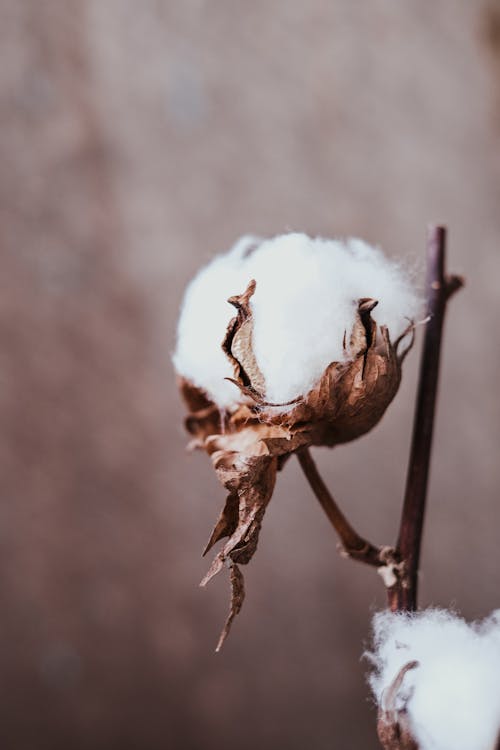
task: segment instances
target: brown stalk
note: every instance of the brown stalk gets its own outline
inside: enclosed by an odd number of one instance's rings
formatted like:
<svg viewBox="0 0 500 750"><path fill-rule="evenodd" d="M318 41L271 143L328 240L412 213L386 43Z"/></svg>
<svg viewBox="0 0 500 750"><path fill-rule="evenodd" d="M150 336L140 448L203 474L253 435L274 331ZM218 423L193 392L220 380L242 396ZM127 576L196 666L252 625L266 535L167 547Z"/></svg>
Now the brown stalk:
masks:
<svg viewBox="0 0 500 750"><path fill-rule="evenodd" d="M367 541L355 531L339 508L320 475L308 448L303 448L296 453L302 469L315 495L339 537L344 551L347 556L370 565L378 567L387 564L389 549L376 547Z"/></svg>
<svg viewBox="0 0 500 750"><path fill-rule="evenodd" d="M402 574L398 576L396 584L388 589L388 604L392 611L414 611L417 606L418 574L423 526L424 522L438 380L443 325L448 299L465 283L458 275L446 276L445 269L446 228L441 226L431 226L428 231L427 252L427 313L429 320L426 326L421 362L412 440L396 555L402 562Z"/></svg>

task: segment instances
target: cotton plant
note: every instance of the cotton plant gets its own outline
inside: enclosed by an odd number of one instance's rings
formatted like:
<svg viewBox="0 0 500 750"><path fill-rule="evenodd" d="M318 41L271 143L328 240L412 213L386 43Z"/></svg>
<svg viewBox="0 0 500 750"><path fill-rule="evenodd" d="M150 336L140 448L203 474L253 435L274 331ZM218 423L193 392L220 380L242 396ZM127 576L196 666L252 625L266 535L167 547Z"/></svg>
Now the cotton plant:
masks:
<svg viewBox="0 0 500 750"><path fill-rule="evenodd" d="M203 586L226 566L230 570L231 608L216 649L220 649L244 600L244 583L240 565L248 563L256 550L261 524L279 472L293 453L340 540L344 555L377 568L386 587L388 609L374 617L371 686L378 705L378 734L383 750L499 750L500 704L497 676L500 672L500 610L482 623L470 625L446 610L417 611L417 588L443 325L448 300L463 283L461 277L445 274L445 228L429 228L425 307L408 271L385 255L359 239L331 240L294 233L271 238L243 237L230 251L213 259L189 284L182 305L173 360L188 413L185 422L193 446L210 455L216 474L229 494L204 551L225 539L202 582ZM424 323L424 338L411 449L397 541L395 545L374 545L356 533L323 481L308 449L315 446L333 446L354 440L375 427L399 389L404 359L412 346L417 323Z"/></svg>
<svg viewBox="0 0 500 750"><path fill-rule="evenodd" d="M421 300L407 272L379 250L358 239L335 241L294 233L263 240L253 237L242 238L227 254L216 257L187 287L180 317L174 363L180 378L180 389L189 411L186 423L194 444L210 454L217 475L229 494L205 551L222 539L227 538L204 579L203 586L227 564L231 568L232 605L219 647L243 601L243 580L239 565L248 563L255 550L264 513L273 492L277 473L293 452L308 460L304 453L310 446L332 446L353 440L374 427L399 389L403 360L413 341L413 322L420 314Z"/></svg>

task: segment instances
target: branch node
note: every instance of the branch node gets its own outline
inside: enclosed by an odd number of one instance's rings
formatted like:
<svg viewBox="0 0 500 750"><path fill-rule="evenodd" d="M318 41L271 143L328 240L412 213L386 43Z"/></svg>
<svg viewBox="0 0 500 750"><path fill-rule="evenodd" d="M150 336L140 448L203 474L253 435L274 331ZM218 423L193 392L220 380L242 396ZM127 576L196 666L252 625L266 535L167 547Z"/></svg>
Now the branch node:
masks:
<svg viewBox="0 0 500 750"><path fill-rule="evenodd" d="M453 294L465 285L465 280L463 276L457 275L450 275L445 278L445 297L447 302Z"/></svg>
<svg viewBox="0 0 500 750"><path fill-rule="evenodd" d="M391 547L382 547L380 550L379 557L381 564L377 569L377 573L381 576L385 586L389 589L395 586L404 578L405 566L404 562L399 558L396 550Z"/></svg>

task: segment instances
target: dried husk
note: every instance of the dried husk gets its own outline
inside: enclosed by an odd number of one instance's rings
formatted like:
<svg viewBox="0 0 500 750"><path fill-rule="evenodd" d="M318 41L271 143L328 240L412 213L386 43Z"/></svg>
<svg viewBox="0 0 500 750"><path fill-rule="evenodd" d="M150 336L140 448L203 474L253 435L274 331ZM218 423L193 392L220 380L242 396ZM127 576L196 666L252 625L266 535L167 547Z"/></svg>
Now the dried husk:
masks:
<svg viewBox="0 0 500 750"><path fill-rule="evenodd" d="M419 666L418 661L412 661L403 666L388 689L383 697L383 707L379 709L377 728L377 733L381 744L384 750L419 750L419 746L413 736L408 714L405 706L397 708L399 692L407 672Z"/></svg>
<svg viewBox="0 0 500 750"><path fill-rule="evenodd" d="M223 538L227 539L202 582L203 586L226 565L231 567L233 579L231 609L219 643L219 649L243 600L243 582L235 588L234 579L242 575L237 565L248 563L255 551L264 513L273 491L277 472L292 453L308 446L331 446L351 441L372 429L380 419L399 388L402 362L413 342L413 325L392 344L387 328L378 329L370 314L378 301L366 298L358 300L355 325L349 339L344 335L345 362L331 362L315 386L306 395L287 404L271 404L265 400L265 380L259 369L252 347L253 324L250 300L256 288L252 280L243 294L230 298L229 302L235 306L238 314L230 321L222 347L235 369L232 381L241 391L241 402L231 411L221 411L204 392L185 379L180 377L179 388L189 411L185 424L193 439L190 445L204 450L209 454L218 477L229 493L206 548L205 553ZM397 350L407 333L412 333L410 343L401 353Z"/></svg>

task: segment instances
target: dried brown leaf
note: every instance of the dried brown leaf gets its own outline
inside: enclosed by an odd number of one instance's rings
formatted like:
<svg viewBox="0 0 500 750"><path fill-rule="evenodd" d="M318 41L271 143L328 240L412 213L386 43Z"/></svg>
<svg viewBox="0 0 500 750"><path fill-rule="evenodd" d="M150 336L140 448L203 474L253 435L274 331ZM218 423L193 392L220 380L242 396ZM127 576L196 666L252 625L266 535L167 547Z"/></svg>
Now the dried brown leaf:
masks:
<svg viewBox="0 0 500 750"><path fill-rule="evenodd" d="M238 500L238 515L237 524L218 556L224 560L229 557L233 562L248 563L257 545L259 531L264 513L273 491L275 482L277 467L276 457L268 455L258 456L245 456L235 453L221 457L228 461L218 461L216 471L221 482L231 493L235 494Z"/></svg>
<svg viewBox="0 0 500 750"><path fill-rule="evenodd" d="M256 281L252 280L243 294L233 296L227 301L237 309L237 316L230 321L222 347L233 366L235 374L234 383L243 389L247 389L258 397L265 392L265 380L258 366L253 349L253 320L250 305L250 298L255 293Z"/></svg>
<svg viewBox="0 0 500 750"><path fill-rule="evenodd" d="M227 496L225 505L215 525L211 535L203 553L203 556L219 541L225 537L232 535L236 529L238 524L238 515L239 501L237 493L231 491Z"/></svg>
<svg viewBox="0 0 500 750"><path fill-rule="evenodd" d="M242 607L245 596L244 579L242 574L239 568L236 564L232 564L230 578L231 589L230 610L216 647L216 652L220 651L229 633L233 620L239 613Z"/></svg>
<svg viewBox="0 0 500 750"><path fill-rule="evenodd" d="M187 432L196 437L196 445L201 447L204 439L210 435L221 431L221 424L222 420L220 411L204 392L189 381L182 377L178 377L178 386L182 397L188 409L188 414L185 420L185 425Z"/></svg>
<svg viewBox="0 0 500 750"><path fill-rule="evenodd" d="M219 573L228 561L231 567L232 604L230 614L222 632L217 650L222 646L234 618L240 611L243 601L243 576L236 564L247 564L256 550L261 525L265 510L273 492L277 469L277 457L268 454L254 456L232 451L217 450L212 456L216 472L221 482L229 491L225 506L208 542L207 551L220 539L228 537L223 547L215 557L209 570L200 585L206 585L213 577Z"/></svg>

